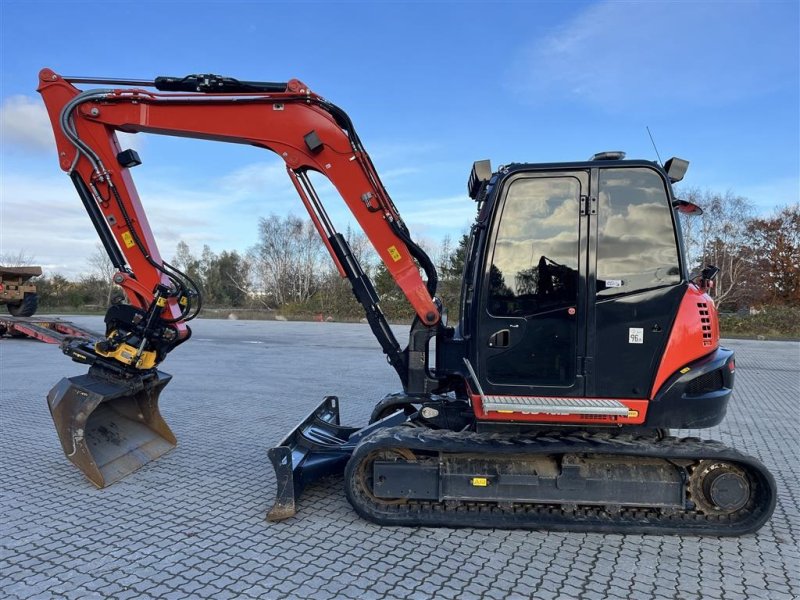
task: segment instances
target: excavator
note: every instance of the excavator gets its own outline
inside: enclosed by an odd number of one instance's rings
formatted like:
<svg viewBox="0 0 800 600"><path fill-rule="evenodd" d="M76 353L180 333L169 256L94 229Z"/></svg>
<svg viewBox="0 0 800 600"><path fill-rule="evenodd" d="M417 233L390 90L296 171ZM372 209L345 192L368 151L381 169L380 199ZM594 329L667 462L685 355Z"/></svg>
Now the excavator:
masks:
<svg viewBox="0 0 800 600"><path fill-rule="evenodd" d="M158 410L159 395L172 377L158 368L169 353L191 339L190 321L198 315L202 302L196 282L161 257L130 173L141 161L137 151L121 148L116 132L156 134L253 145L277 154L342 278L347 279L389 364L396 371L403 389L378 400L367 425L358 429L340 424L338 397L328 396L269 453L278 489L267 519L274 521L294 516L302 490L322 477L343 474L346 497L360 516L381 525L510 528L594 532L736 536L756 531L771 517L776 501L775 479L759 461L715 441L673 437L668 430L708 428L722 422L733 389L735 354L720 345L717 313L709 293L717 270L710 265L695 277L686 270L678 212L694 213L699 207L675 197L672 185L683 178L689 162L675 157L665 163L626 159L623 152L602 152L585 161L536 164L514 163L493 170L488 160L474 163L466 186L477 212L469 233L457 322L450 323L437 291L437 272L431 259L413 240L346 112L295 79L285 82L246 81L210 74L140 80L64 76L43 68L38 83L54 131L60 167L67 172L116 271L113 279L128 299L107 309L104 339L75 338L62 344L65 355L88 366L87 374L61 379L48 394L48 405L65 455L98 487L109 485L174 448L177 440ZM391 329L371 280L330 218L308 174L321 174L334 186L415 312L407 344L400 343Z"/></svg>

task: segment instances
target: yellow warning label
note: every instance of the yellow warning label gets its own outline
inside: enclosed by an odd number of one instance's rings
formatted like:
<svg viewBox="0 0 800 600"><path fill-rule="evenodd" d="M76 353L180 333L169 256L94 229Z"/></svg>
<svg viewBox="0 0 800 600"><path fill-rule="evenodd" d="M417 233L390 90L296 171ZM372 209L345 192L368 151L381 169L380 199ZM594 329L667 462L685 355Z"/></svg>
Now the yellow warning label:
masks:
<svg viewBox="0 0 800 600"><path fill-rule="evenodd" d="M188 303L188 298L185 296L181 296L179 302L181 306L186 306Z"/></svg>
<svg viewBox="0 0 800 600"><path fill-rule="evenodd" d="M122 238L127 248L132 248L135 244L135 243L132 236L129 231L126 231L122 233Z"/></svg>
<svg viewBox="0 0 800 600"><path fill-rule="evenodd" d="M635 418L639 416L639 411L633 409L629 409L628 412L628 418Z"/></svg>
<svg viewBox="0 0 800 600"><path fill-rule="evenodd" d="M688 367L686 367L682 369L681 368L680 373L684 374L690 371L691 369Z"/></svg>
<svg viewBox="0 0 800 600"><path fill-rule="evenodd" d="M394 262L398 262L401 258L401 254L400 253L395 246L390 246L387 250Z"/></svg>
<svg viewBox="0 0 800 600"><path fill-rule="evenodd" d="M488 486L488 479L484 477L473 477L471 480L471 484L476 487L484 487Z"/></svg>
<svg viewBox="0 0 800 600"><path fill-rule="evenodd" d="M158 299L156 303L158 307L162 308L166 306L167 302L166 298L162 298L158 298Z"/></svg>

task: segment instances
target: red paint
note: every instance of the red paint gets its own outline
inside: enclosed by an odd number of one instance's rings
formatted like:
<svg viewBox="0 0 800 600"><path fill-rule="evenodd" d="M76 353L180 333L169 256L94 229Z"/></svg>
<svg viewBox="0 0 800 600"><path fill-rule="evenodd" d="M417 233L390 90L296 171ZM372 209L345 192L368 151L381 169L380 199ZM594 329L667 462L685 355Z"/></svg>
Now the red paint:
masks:
<svg viewBox="0 0 800 600"><path fill-rule="evenodd" d="M116 131L139 132L247 144L270 150L282 157L288 168L296 171L311 170L323 174L335 186L391 274L423 322L430 325L437 323L440 316L406 244L395 235L388 222L401 221L368 156L362 151L354 152L350 139L329 113L306 99L321 99L300 82L292 79L285 92L244 94L162 94L139 89L116 90L107 98L81 104L72 114L79 137L99 155L129 214L133 217L135 230L153 259L160 263L160 255L128 169L120 167L116 159L119 149ZM152 301L156 284L168 282L147 260L138 245L127 247L122 236L129 230L114 199L108 200L108 186L101 182L87 159L82 155L75 164L75 169L86 183L96 182L102 197L98 204L104 216L114 216L116 224L110 227L135 277L136 285L129 279L121 284L133 302L145 308ZM81 92L50 69L40 71L39 91L43 97L54 130L61 168L70 172L77 150L61 130L60 110ZM314 130L324 145L315 152L308 150L303 137ZM381 199L385 209L370 211L362 199L366 193ZM177 300L171 297L165 310L170 318L179 316ZM246 102L231 102L230 97L247 98ZM178 328L185 332L185 325L178 323Z"/></svg>
<svg viewBox="0 0 800 600"><path fill-rule="evenodd" d="M713 300L694 284L690 284L680 305L650 393L650 399L654 398L660 388L666 380L686 365L711 353L719 347L719 333L717 313Z"/></svg>

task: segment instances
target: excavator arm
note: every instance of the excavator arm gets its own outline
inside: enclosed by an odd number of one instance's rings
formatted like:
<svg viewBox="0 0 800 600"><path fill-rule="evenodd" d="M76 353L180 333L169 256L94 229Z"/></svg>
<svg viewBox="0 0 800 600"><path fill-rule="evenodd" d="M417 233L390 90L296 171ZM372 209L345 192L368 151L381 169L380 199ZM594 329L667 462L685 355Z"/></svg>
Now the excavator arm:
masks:
<svg viewBox="0 0 800 600"><path fill-rule="evenodd" d="M212 75L196 75L183 78L159 77L150 82L63 77L46 68L40 72L39 92L43 95L55 134L61 168L69 173L104 246L118 272L114 280L126 292L133 308L112 307L109 317L109 339L95 348L95 353L137 368L151 368L189 334L186 322L197 314L200 300L196 286L186 275L162 260L129 170L141 162L135 151L121 149L115 132L148 133L247 144L273 151L284 160L288 174L341 275L348 278L385 353L406 384L406 360L381 311L377 294L349 249L344 237L337 233L307 175L313 170L330 179L415 311L420 323L431 328L440 320L440 311L433 298L437 277L431 261L412 240L345 112L311 91L298 79L283 83L244 82ZM80 91L72 83L92 83L118 86ZM427 272L427 283L421 278L418 264ZM149 91L137 86L149 86L169 93Z"/></svg>
<svg viewBox="0 0 800 600"><path fill-rule="evenodd" d="M284 83L248 82L212 75L194 75L182 78L160 77L150 81L63 77L46 68L39 73L39 86L54 130L60 165L69 175L117 272L113 281L125 291L130 303L111 306L106 315L106 338L99 340L71 339L62 348L74 360L91 365L87 375L63 379L51 390L47 400L65 453L99 488L112 483L172 448L177 441L158 411L158 396L171 377L156 368L171 350L191 336L187 323L199 313L201 300L196 283L162 258L130 173L140 162L137 152L120 148L117 132L158 134L253 145L274 152L285 161L287 172L338 270L349 281L387 358L399 375L407 394L424 394L436 388L439 382L428 371L428 343L440 327L440 304L435 300L436 272L431 260L412 240L346 113L310 90L298 79ZM308 176L312 170L329 178L417 314L406 349L401 349L381 309L378 295L341 234L337 233ZM81 90L74 86L80 82L104 87ZM426 272L427 282L420 276L420 267Z"/></svg>

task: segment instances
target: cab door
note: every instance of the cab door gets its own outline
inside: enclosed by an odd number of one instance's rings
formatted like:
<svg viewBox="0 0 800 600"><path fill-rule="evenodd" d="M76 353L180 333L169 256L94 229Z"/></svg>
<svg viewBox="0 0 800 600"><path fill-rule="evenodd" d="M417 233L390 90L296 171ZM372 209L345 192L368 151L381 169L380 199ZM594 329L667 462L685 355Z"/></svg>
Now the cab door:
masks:
<svg viewBox="0 0 800 600"><path fill-rule="evenodd" d="M586 280L588 219L581 217L582 208L588 200L590 176L588 171L542 173L518 173L507 180L495 206L487 244L474 356L477 363L477 375L484 392L493 395L537 396L583 396L585 388L582 364L586 345Z"/></svg>

